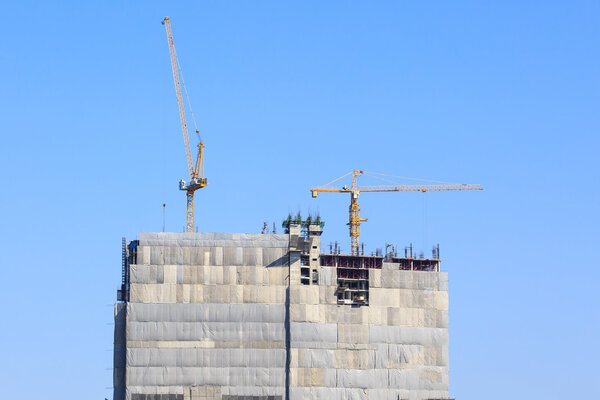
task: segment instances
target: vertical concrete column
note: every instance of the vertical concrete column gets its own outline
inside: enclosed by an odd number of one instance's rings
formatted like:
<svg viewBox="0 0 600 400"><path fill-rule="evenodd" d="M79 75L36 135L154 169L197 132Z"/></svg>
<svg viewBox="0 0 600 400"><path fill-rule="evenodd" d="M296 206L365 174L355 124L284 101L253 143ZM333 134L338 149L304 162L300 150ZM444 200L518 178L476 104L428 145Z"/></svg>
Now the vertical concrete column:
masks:
<svg viewBox="0 0 600 400"><path fill-rule="evenodd" d="M315 272L320 275L320 236L322 232L321 226L317 224L310 224L308 228L309 259L309 264L311 272L311 284L313 284L312 274Z"/></svg>
<svg viewBox="0 0 600 400"><path fill-rule="evenodd" d="M289 255L290 277L290 285L300 285L300 277L301 259L300 257L304 241L301 236L301 226L298 224L290 224L289 229Z"/></svg>

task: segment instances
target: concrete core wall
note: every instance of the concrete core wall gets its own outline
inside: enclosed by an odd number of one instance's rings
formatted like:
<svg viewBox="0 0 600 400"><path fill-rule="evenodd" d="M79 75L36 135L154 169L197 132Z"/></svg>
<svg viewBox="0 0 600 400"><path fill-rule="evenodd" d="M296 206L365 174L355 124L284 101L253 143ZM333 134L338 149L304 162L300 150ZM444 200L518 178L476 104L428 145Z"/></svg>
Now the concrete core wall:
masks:
<svg viewBox="0 0 600 400"><path fill-rule="evenodd" d="M173 233L140 233L136 263L129 265L129 301L115 306L115 400L210 400L343 399L448 399L448 313L447 274L438 272L401 271L395 263L384 263L382 269L369 269L369 305L355 306L338 304L336 268L319 265L319 231L305 236L291 226L288 234ZM303 267L310 267L310 281L302 280Z"/></svg>

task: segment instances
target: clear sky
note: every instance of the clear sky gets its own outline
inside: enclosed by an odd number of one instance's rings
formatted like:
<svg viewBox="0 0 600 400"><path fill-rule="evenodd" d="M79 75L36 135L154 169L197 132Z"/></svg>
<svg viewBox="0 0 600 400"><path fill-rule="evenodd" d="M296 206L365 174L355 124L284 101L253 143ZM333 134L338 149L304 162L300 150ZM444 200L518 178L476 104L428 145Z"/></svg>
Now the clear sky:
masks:
<svg viewBox="0 0 600 400"><path fill-rule="evenodd" d="M600 271L597 258L600 190L598 159L600 116L600 5L599 1L407 2L385 1L346 1L44 2L4 1L1 48L0 145L1 210L2 326L0 330L2 398L112 399L112 307L120 281L120 238L135 239L138 232L162 230L162 203L167 203L166 230L181 231L185 222L185 195L177 189L178 180L187 174L165 32L160 19L169 14L181 64L206 149L207 188L197 193L196 220L202 232L259 232L264 221L280 223L290 212L319 213L326 222L323 241L339 241L344 251L349 251L347 220L349 198L341 194L323 194L316 200L310 197L309 186L323 184L353 169L452 182L484 184L485 192L364 194L360 199L362 215L370 219L361 229L368 251L394 242L400 249L410 243L427 254L437 242L450 280L450 394L460 400L600 398L597 382Z"/></svg>

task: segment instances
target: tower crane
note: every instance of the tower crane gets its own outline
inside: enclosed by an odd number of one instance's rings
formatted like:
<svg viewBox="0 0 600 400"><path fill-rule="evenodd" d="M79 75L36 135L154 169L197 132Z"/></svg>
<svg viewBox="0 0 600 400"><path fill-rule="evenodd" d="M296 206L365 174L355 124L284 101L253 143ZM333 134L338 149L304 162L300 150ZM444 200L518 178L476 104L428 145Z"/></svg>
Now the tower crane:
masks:
<svg viewBox="0 0 600 400"><path fill-rule="evenodd" d="M359 248L360 226L362 222L366 222L369 219L360 217L360 208L358 204L358 197L361 192L405 192L414 191L418 192L437 191L462 191L483 190L480 184L455 184L444 182L437 182L437 184L407 185L396 184L394 185L358 186L358 177L364 174L370 175L379 179L388 180L381 176L391 176L386 174L371 173L356 169L322 186L311 188L312 197L316 198L320 192L350 193L349 220L348 224L351 241L351 255L359 255ZM340 188L331 185L349 175L352 175L352 179L351 188L346 185Z"/></svg>
<svg viewBox="0 0 600 400"><path fill-rule="evenodd" d="M168 41L172 70L179 112L181 127L183 135L188 169L190 177L189 184L180 179L179 186L180 190L186 191L187 202L186 223L186 232L193 232L194 224L194 192L200 188L204 188L207 184L207 180L204 176L204 168L203 164L204 160L203 154L204 150L204 144L201 139L198 145L198 151L195 163L193 162L188 133L188 128L185 113L180 81L180 75L190 110L196 133L199 133L194 117L189 98L175 49L169 17L165 17L162 22L165 27Z"/></svg>

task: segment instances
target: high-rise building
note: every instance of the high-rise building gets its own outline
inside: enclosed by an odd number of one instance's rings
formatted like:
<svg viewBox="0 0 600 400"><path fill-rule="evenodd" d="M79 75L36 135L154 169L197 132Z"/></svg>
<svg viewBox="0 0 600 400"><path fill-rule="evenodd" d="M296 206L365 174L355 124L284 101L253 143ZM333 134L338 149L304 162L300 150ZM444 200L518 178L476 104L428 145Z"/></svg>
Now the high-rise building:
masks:
<svg viewBox="0 0 600 400"><path fill-rule="evenodd" d="M439 250L430 259L406 253L398 257L393 250L370 255L345 255L335 246L323 251L320 240L323 224L319 218L303 220L299 217L285 220L285 234L185 233L140 233L138 239L123 245L123 283L115 309L114 400L240 400L361 399L448 399L448 307L447 274L440 271Z"/></svg>

